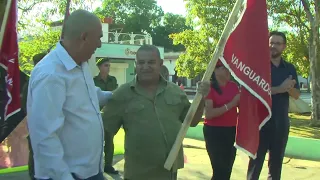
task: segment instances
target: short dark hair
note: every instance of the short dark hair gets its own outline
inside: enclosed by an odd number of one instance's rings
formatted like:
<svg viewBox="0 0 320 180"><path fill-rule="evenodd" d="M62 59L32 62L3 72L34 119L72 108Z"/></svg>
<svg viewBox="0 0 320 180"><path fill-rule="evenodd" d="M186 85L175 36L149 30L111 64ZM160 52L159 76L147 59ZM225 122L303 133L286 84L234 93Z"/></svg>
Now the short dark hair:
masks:
<svg viewBox="0 0 320 180"><path fill-rule="evenodd" d="M141 51L148 51L155 52L158 58L161 60L160 53L159 49L155 46L154 45L150 45L144 44L146 45L142 45L137 51L136 57L137 55L138 57L138 53Z"/></svg>
<svg viewBox="0 0 320 180"><path fill-rule="evenodd" d="M34 65L35 65L44 58L47 54L48 53L39 53L35 55L34 54L33 59Z"/></svg>
<svg viewBox="0 0 320 180"><path fill-rule="evenodd" d="M285 33L277 31L272 31L271 33L270 31L269 37L270 39L270 37L276 35L274 36L279 36L283 38L284 44L288 43L287 42L286 36Z"/></svg>

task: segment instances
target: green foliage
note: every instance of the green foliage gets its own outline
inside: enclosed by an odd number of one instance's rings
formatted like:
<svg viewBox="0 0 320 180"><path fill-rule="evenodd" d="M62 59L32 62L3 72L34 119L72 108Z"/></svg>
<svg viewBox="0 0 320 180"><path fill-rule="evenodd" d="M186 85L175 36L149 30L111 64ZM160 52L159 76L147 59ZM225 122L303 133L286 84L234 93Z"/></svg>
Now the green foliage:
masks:
<svg viewBox="0 0 320 180"><path fill-rule="evenodd" d="M32 35L40 29L47 29L48 26L52 21L61 20L63 19L66 11L67 0L62 0L64 1L58 0L19 0L18 3L19 17L18 26L18 30L20 35ZM71 0L70 7L70 12L76 9L85 9L91 11L92 3L93 5L94 0Z"/></svg>
<svg viewBox="0 0 320 180"><path fill-rule="evenodd" d="M23 39L23 40L19 42L19 61L20 67L26 74L30 74L31 70L33 69L33 64L32 57L37 54L43 52L48 52L51 48L55 46L55 45L58 41L60 37L61 31L43 31L43 32L31 37L27 37Z"/></svg>
<svg viewBox="0 0 320 180"><path fill-rule="evenodd" d="M153 28L152 32L150 33L153 38L153 44L157 46L160 46L165 47L165 51L168 52L172 52L170 51L177 52L183 51L185 50L184 46L180 44L178 45L174 45L172 39L168 37L171 34L182 32L185 30L189 29L189 30L193 28L191 27L186 25L186 18L180 15L178 15L170 13L166 13L163 18L163 20L162 24Z"/></svg>
<svg viewBox="0 0 320 180"><path fill-rule="evenodd" d="M186 52L181 55L180 56L177 61L177 66L178 76L193 78L199 74L205 71L208 63L211 60L213 52L216 46L232 8L236 0L215 0L211 1L205 0L187 0L186 3L186 8L188 13L187 17L187 21L189 25L195 27L194 30L187 30L178 34L174 34L170 36L172 38L175 45L181 44L185 46Z"/></svg>
<svg viewBox="0 0 320 180"><path fill-rule="evenodd" d="M162 8L158 6L156 0L103 0L102 6L95 10L95 12L100 18L111 17L113 18L115 24L121 24L125 25L122 32L132 32L137 34L142 33L151 32L152 27L158 26L164 13L163 12Z"/></svg>
<svg viewBox="0 0 320 180"><path fill-rule="evenodd" d="M175 33L181 32L187 29L191 29L191 27L186 25L186 18L180 15L176 15L171 13L164 14L162 8L158 6L156 0L103 0L102 6L94 12L102 19L105 17L112 17L114 21L114 26L119 28L116 30L119 32L128 33L132 32L138 34L150 34L153 38L153 44L157 46L163 46L166 52L171 51L175 51L175 52L184 50L184 46L180 45L174 46L172 41L169 37L170 34Z"/></svg>
<svg viewBox="0 0 320 180"><path fill-rule="evenodd" d="M178 72L178 76L183 77L193 78L197 76L197 75L205 70L206 66L210 60L211 58L212 51L208 51L208 47L209 43L207 38L204 32L203 31L189 30L185 30L184 32L170 35L170 37L174 39L174 44L182 44L186 47L186 51L179 56L176 63L176 71Z"/></svg>
<svg viewBox="0 0 320 180"><path fill-rule="evenodd" d="M303 38L301 35L292 33L288 33L290 34L287 34L287 49L284 54L284 56L288 62L290 62L295 65L298 74L305 78L308 78L310 70L310 64L307 43L308 45L307 39Z"/></svg>

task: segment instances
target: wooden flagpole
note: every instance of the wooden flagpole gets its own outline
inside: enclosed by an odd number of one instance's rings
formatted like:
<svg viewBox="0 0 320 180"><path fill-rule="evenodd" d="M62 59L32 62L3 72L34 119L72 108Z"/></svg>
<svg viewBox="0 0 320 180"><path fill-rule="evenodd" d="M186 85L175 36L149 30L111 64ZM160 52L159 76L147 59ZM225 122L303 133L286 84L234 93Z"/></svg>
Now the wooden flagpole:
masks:
<svg viewBox="0 0 320 180"><path fill-rule="evenodd" d="M221 56L224 50L224 48L227 42L227 40L234 26L243 4L246 0L237 0L230 15L225 27L214 52L212 60L210 62L202 79L202 81L209 81L218 60ZM180 150L181 145L194 116L202 99L202 95L197 92L189 110L187 114L173 146L168 156L164 165L164 168L170 171L173 165Z"/></svg>
<svg viewBox="0 0 320 180"><path fill-rule="evenodd" d="M2 22L1 26L0 39L0 50L1 50L3 42L4 34L5 32L8 19L8 17L9 15L12 2L12 0L7 0L6 6Z"/></svg>

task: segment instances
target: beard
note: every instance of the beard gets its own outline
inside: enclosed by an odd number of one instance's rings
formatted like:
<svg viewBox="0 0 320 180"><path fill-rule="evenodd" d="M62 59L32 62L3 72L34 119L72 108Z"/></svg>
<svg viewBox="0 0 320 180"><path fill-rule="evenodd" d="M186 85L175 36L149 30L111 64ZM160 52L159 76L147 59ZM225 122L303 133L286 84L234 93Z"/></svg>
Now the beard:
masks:
<svg viewBox="0 0 320 180"><path fill-rule="evenodd" d="M281 56L282 54L282 52L277 51L279 50L272 49L270 50L271 58L277 58Z"/></svg>

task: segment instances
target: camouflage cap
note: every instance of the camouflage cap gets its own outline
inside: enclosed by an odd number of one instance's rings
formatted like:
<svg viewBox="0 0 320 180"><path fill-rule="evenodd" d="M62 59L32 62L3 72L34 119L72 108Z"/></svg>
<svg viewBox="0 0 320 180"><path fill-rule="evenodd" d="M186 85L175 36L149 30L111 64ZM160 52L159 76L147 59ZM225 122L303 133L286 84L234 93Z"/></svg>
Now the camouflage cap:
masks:
<svg viewBox="0 0 320 180"><path fill-rule="evenodd" d="M99 66L106 62L109 62L110 60L110 59L106 57L107 58L101 58L96 61L96 65Z"/></svg>

